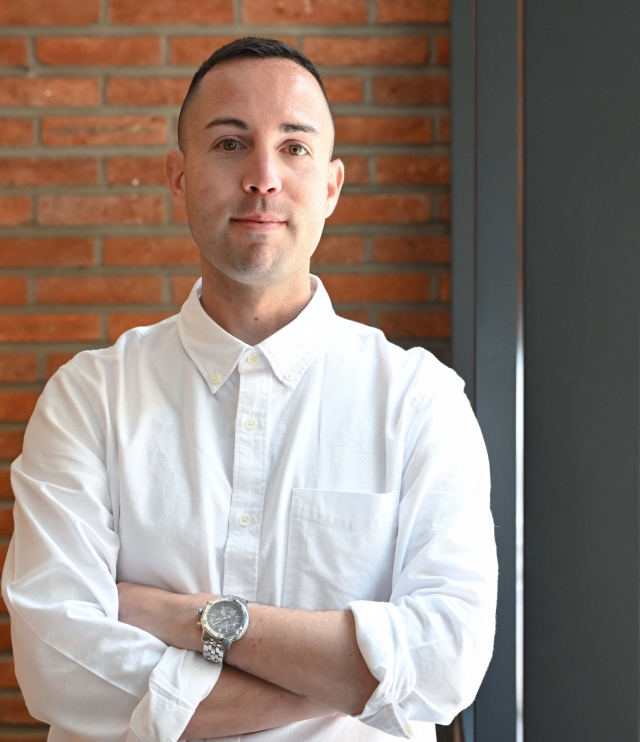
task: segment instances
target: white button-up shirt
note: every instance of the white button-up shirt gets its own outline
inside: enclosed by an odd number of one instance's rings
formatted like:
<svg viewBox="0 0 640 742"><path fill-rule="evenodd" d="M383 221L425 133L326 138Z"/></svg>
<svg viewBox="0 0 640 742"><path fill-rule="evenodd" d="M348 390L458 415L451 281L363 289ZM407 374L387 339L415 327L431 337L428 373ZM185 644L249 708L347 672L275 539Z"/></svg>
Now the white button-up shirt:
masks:
<svg viewBox="0 0 640 742"><path fill-rule="evenodd" d="M124 333L110 349L80 352L49 380L28 426L22 455L14 462L15 530L3 572L2 591L10 613L17 676L31 714L51 725L51 742L72 740L174 742L219 677L220 668L195 652L170 647L144 631L118 621L117 581L132 581L180 593L234 594L259 603L303 609L350 609L355 615L358 647L379 684L360 716L311 719L250 735L255 742L373 742L398 737L435 741L435 723L446 723L473 701L492 654L495 620L497 564L489 494L489 467L482 437L458 376L424 349L404 350L388 342L379 330L336 317L323 284L312 276L313 298L292 322L253 348L227 333L202 310L198 280L178 316Z"/></svg>

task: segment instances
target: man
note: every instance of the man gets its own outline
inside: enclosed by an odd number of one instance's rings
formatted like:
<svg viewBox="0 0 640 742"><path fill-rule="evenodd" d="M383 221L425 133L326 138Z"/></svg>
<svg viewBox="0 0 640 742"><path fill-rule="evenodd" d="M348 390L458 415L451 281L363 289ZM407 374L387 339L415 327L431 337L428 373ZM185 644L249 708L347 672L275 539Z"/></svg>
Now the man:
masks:
<svg viewBox="0 0 640 742"><path fill-rule="evenodd" d="M434 723L447 723L473 700L492 654L497 573L486 450L459 378L425 350L393 347L378 330L337 318L322 283L309 273L310 259L345 179L343 163L332 158L333 122L319 75L305 57L282 42L249 38L219 49L197 72L180 114L179 150L167 153L166 170L174 203L186 206L190 228L202 255L202 275L178 315L156 325L127 332L109 349L80 353L50 380L29 423L22 456L14 462L15 531L3 576L3 594L11 614L17 675L31 714L51 724L52 742L229 738L251 733L256 741L370 741L396 737L435 740Z"/></svg>

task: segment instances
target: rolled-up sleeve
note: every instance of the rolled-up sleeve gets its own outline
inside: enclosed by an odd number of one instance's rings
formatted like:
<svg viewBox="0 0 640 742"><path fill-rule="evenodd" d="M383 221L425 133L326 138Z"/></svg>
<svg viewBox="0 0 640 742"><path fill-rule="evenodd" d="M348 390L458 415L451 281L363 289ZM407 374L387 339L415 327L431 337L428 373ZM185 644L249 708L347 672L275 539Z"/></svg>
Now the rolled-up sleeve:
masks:
<svg viewBox="0 0 640 742"><path fill-rule="evenodd" d="M407 430L392 592L389 602L353 601L346 606L354 613L358 645L369 668L380 684L357 719L396 737L410 738L414 732L412 724L422 722L447 724L474 700L493 653L498 573L493 519L490 508L490 479L487 455L480 429L463 390L462 381L447 369L434 392L424 392L416 403Z"/></svg>
<svg viewBox="0 0 640 742"><path fill-rule="evenodd" d="M97 404L68 372L62 369L47 384L26 430L23 453L12 465L11 479L16 499L14 510L15 529L2 576L2 592L10 614L16 674L28 708L34 717L80 737L107 742L118 740L173 742L179 738L201 700L209 694L219 677L220 667L203 661L197 653L169 647L148 633L118 621L118 599L116 573L119 545L106 463L105 424Z"/></svg>

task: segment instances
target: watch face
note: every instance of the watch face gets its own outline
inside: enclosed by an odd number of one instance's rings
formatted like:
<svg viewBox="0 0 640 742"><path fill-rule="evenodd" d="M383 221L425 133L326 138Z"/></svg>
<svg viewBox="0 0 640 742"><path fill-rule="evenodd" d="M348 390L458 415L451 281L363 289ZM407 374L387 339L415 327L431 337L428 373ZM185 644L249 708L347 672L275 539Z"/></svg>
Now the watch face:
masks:
<svg viewBox="0 0 640 742"><path fill-rule="evenodd" d="M232 601L224 600L214 604L208 612L206 618L207 629L214 634L226 639L230 639L235 637L243 626L244 622L244 612L241 606Z"/></svg>

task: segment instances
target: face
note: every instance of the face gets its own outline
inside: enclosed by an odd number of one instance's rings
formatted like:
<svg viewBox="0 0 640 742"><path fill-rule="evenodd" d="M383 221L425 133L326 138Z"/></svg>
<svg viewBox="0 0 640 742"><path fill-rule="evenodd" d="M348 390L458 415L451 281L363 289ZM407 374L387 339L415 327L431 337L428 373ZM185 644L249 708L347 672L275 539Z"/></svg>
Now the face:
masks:
<svg viewBox="0 0 640 742"><path fill-rule="evenodd" d="M302 270L308 272L310 258L318 243L325 220L335 208L344 176L341 160L330 161L333 138L332 122L325 99L315 79L304 69L290 60L268 59L239 59L213 68L203 79L189 109L186 121L186 155L171 150L167 156L167 173L174 200L186 206L190 229L205 261L231 279L252 286L276 285Z"/></svg>

